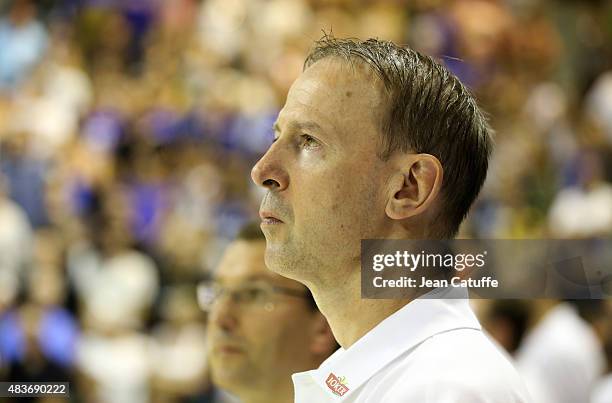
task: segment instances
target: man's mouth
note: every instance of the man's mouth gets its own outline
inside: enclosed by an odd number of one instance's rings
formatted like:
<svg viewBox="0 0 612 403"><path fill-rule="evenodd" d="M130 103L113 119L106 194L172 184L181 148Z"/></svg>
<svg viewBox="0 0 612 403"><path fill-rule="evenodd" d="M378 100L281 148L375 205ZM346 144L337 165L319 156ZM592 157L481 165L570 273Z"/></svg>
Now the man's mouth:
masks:
<svg viewBox="0 0 612 403"><path fill-rule="evenodd" d="M217 353L224 354L242 354L246 351L240 344L232 342L222 341L220 342L213 342L213 351Z"/></svg>
<svg viewBox="0 0 612 403"><path fill-rule="evenodd" d="M276 217L273 213L265 211L260 211L260 216L262 225L275 225L282 224L283 222L280 218Z"/></svg>
<svg viewBox="0 0 612 403"><path fill-rule="evenodd" d="M241 348L235 346L227 345L222 345L217 348L218 352L222 354L243 354L245 351Z"/></svg>

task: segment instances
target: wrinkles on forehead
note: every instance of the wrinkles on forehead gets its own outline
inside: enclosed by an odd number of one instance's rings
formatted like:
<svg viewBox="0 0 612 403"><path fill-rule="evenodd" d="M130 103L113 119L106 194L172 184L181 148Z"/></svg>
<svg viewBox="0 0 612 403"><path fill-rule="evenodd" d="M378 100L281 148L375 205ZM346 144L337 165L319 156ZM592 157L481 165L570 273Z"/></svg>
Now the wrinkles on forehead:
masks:
<svg viewBox="0 0 612 403"><path fill-rule="evenodd" d="M382 113L384 109L386 95L380 78L370 69L362 63L349 64L340 59L330 57L318 61L307 68L292 86L288 94L285 106L279 115L278 123L280 127L293 121L304 122L312 121L318 124L325 132L351 141L357 132L364 131L380 133L382 125Z"/></svg>

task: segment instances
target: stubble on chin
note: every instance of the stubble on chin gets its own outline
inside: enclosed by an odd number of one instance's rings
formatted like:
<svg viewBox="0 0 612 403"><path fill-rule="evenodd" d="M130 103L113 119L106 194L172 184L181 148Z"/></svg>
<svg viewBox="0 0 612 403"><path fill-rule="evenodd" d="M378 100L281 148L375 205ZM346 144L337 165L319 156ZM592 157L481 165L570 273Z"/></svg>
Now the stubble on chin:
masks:
<svg viewBox="0 0 612 403"><path fill-rule="evenodd" d="M266 265L268 269L282 276L299 282L306 285L315 281L320 277L320 271L325 269L326 265L320 260L303 248L298 248L291 244L277 245L268 242L266 249L265 258Z"/></svg>

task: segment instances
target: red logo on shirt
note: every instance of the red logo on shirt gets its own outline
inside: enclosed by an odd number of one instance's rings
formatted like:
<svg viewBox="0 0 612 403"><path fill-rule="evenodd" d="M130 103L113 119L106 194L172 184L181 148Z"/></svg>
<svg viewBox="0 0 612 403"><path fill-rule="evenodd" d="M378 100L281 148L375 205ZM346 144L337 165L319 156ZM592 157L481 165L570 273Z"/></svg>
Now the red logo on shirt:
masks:
<svg viewBox="0 0 612 403"><path fill-rule="evenodd" d="M343 377L338 378L332 373L330 373L326 381L326 384L335 395L343 396L349 389L346 385L346 379Z"/></svg>

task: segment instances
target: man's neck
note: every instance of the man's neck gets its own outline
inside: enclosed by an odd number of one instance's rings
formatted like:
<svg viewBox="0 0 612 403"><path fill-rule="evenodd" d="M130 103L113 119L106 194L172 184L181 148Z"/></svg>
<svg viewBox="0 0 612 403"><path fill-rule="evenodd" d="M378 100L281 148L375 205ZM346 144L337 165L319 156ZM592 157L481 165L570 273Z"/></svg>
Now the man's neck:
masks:
<svg viewBox="0 0 612 403"><path fill-rule="evenodd" d="M313 285L311 291L320 310L326 318L338 343L345 349L347 349L386 318L405 306L411 300L403 299L387 300L361 299L361 279L359 270L355 270L353 275L344 282L340 288L334 287Z"/></svg>

